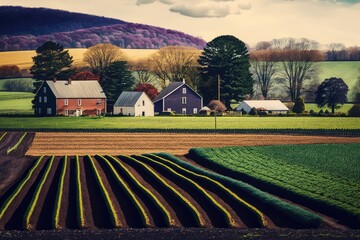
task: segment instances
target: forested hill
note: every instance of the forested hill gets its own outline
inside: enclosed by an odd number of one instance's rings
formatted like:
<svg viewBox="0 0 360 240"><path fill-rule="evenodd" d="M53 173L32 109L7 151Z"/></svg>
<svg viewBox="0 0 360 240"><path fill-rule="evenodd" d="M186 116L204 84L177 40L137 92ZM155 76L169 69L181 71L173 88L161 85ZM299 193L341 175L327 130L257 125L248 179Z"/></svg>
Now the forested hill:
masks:
<svg viewBox="0 0 360 240"><path fill-rule="evenodd" d="M6 6L0 6L0 35L6 35L10 36L15 35L25 35L30 34L35 36L44 35L60 32L66 32L81 29L102 26L124 23L124 21L108 18L84 14L65 11L42 8L30 8Z"/></svg>
<svg viewBox="0 0 360 240"><path fill-rule="evenodd" d="M110 43L118 46L122 48L155 49L171 45L190 46L202 49L206 44L205 40L177 31L141 24L136 24L114 19L84 14L43 8L29 8L5 6L0 8L0 51L34 50L46 41L54 41L60 43L66 48L86 48L101 43Z"/></svg>

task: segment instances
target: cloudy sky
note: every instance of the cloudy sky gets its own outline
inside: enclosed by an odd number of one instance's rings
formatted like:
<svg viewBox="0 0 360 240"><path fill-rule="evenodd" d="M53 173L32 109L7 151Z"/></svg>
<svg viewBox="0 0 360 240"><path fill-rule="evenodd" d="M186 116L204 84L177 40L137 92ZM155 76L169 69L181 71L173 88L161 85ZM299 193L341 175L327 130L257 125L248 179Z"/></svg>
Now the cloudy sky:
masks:
<svg viewBox="0 0 360 240"><path fill-rule="evenodd" d="M74 0L0 0L0 5L5 5L52 8L116 18L121 20L152 25L181 31L202 38L208 42L217 36L225 34L231 34L252 46L261 41L271 40L275 38L290 37L298 38L303 37L318 41L324 45L335 42L341 42L347 46L360 45L360 0Z"/></svg>

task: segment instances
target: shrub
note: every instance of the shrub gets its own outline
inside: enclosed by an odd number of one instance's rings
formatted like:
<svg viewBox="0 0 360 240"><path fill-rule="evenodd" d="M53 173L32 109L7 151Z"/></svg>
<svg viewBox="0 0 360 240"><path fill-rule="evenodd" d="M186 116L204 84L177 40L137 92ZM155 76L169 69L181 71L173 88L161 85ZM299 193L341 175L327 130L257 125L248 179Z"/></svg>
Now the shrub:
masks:
<svg viewBox="0 0 360 240"><path fill-rule="evenodd" d="M315 111L311 109L309 112L310 115L315 115Z"/></svg>
<svg viewBox="0 0 360 240"><path fill-rule="evenodd" d="M348 112L348 115L352 117L360 117L360 104L354 104Z"/></svg>
<svg viewBox="0 0 360 240"><path fill-rule="evenodd" d="M299 114L304 112L305 110L305 105L304 101L302 97L298 97L300 98L297 98L294 105L292 109L292 111Z"/></svg>
<svg viewBox="0 0 360 240"><path fill-rule="evenodd" d="M250 115L254 116L259 114L258 113L258 112L254 106L250 111L249 114Z"/></svg>

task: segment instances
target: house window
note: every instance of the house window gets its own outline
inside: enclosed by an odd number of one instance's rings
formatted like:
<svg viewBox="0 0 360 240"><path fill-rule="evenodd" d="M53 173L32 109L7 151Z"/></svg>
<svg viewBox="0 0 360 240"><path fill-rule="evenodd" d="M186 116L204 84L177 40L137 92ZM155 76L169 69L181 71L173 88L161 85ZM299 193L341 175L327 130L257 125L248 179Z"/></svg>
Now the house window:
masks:
<svg viewBox="0 0 360 240"><path fill-rule="evenodd" d="M78 99L78 106L81 106L81 99Z"/></svg>
<svg viewBox="0 0 360 240"><path fill-rule="evenodd" d="M98 109L96 113L97 115L101 115L101 109Z"/></svg>
<svg viewBox="0 0 360 240"><path fill-rule="evenodd" d="M47 108L47 114L50 115L52 114L52 109L51 108Z"/></svg>
<svg viewBox="0 0 360 240"><path fill-rule="evenodd" d="M186 108L182 108L182 114L185 115L186 115Z"/></svg>
<svg viewBox="0 0 360 240"><path fill-rule="evenodd" d="M186 94L186 88L183 88L182 91L183 94Z"/></svg>
<svg viewBox="0 0 360 240"><path fill-rule="evenodd" d="M44 103L47 103L47 96L44 96Z"/></svg>
<svg viewBox="0 0 360 240"><path fill-rule="evenodd" d="M68 99L64 99L64 105L67 106L68 104Z"/></svg>
<svg viewBox="0 0 360 240"><path fill-rule="evenodd" d="M172 111L171 108L167 108L167 111L170 112Z"/></svg>
<svg viewBox="0 0 360 240"><path fill-rule="evenodd" d="M193 108L193 114L197 114L197 108Z"/></svg>
<svg viewBox="0 0 360 240"><path fill-rule="evenodd" d="M42 103L42 98L43 97L39 96L39 103Z"/></svg>
<svg viewBox="0 0 360 240"><path fill-rule="evenodd" d="M98 99L97 102L98 105L101 104L101 99Z"/></svg>
<svg viewBox="0 0 360 240"><path fill-rule="evenodd" d="M69 112L68 114L68 109L65 109L64 114L66 116L68 116Z"/></svg>
<svg viewBox="0 0 360 240"><path fill-rule="evenodd" d="M145 101L143 99L142 103L142 106L145 106Z"/></svg>
<svg viewBox="0 0 360 240"><path fill-rule="evenodd" d="M38 114L41 115L42 113L42 108L38 108Z"/></svg>
<svg viewBox="0 0 360 240"><path fill-rule="evenodd" d="M43 87L43 93L46 93L46 87Z"/></svg>
<svg viewBox="0 0 360 240"><path fill-rule="evenodd" d="M182 104L186 104L186 97L182 97Z"/></svg>

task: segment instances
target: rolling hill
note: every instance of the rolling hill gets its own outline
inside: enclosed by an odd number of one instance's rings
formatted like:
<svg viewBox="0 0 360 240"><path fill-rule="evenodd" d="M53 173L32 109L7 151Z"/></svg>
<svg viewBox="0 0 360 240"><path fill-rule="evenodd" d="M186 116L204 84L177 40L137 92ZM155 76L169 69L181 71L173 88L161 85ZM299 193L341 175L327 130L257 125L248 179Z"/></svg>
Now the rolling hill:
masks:
<svg viewBox="0 0 360 240"><path fill-rule="evenodd" d="M136 24L115 19L51 9L41 8L31 8L4 6L0 8L0 51L34 50L46 41L55 41L67 48L86 48L101 43L110 43L118 46L122 48L141 49L157 49L166 46L172 45L189 46L201 49L205 46L206 42L201 39L178 31L161 28L143 24Z"/></svg>

